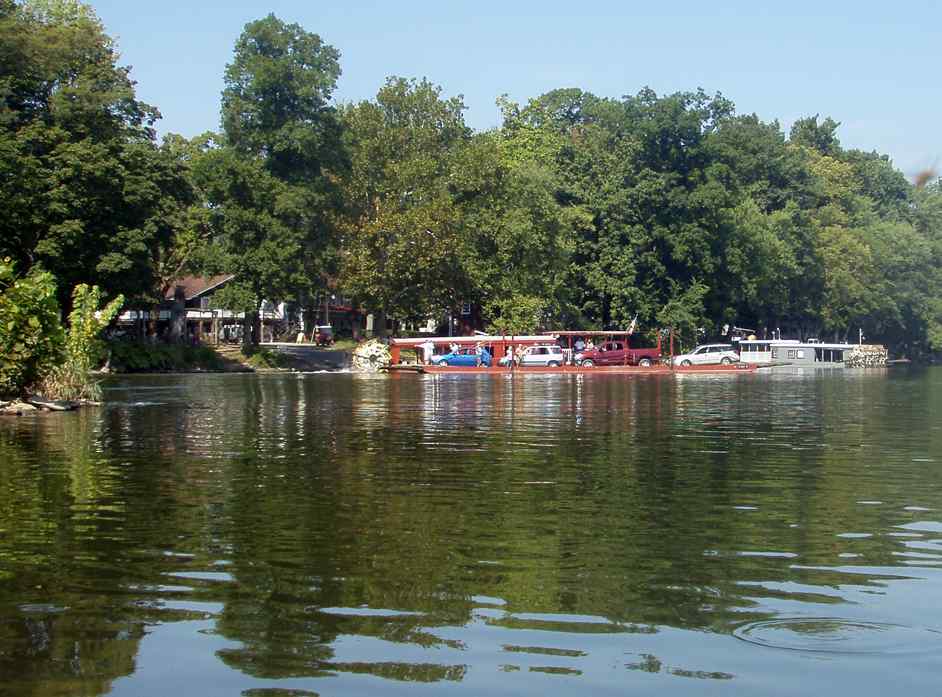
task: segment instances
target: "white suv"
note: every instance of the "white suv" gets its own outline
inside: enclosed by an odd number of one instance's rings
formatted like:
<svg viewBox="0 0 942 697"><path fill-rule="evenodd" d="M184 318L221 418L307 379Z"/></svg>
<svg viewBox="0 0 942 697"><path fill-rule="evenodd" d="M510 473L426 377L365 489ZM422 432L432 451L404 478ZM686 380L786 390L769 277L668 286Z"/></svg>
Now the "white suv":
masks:
<svg viewBox="0 0 942 697"><path fill-rule="evenodd" d="M739 361L740 357L733 349L732 344L709 344L696 347L692 352L675 356L672 363L676 366L684 366L714 364L722 364L727 365Z"/></svg>
<svg viewBox="0 0 942 697"><path fill-rule="evenodd" d="M551 345L538 345L530 346L522 350L515 358L515 364L522 366L538 366L542 367L549 366L560 366L564 364L565 358L561 347L557 345ZM508 366L508 357L504 356L499 360L499 365L504 366Z"/></svg>

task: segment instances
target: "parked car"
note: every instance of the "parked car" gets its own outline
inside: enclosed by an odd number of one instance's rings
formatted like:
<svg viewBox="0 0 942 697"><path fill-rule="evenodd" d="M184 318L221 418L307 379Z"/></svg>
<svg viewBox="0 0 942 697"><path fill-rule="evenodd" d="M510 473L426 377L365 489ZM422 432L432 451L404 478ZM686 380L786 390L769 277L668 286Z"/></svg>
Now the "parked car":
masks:
<svg viewBox="0 0 942 697"><path fill-rule="evenodd" d="M448 366L469 366L473 367L482 366L490 367L492 364L491 354L485 349L473 348L460 348L447 354L437 355L432 357L431 361L433 365Z"/></svg>
<svg viewBox="0 0 942 697"><path fill-rule="evenodd" d="M575 363L584 367L615 365L639 365L643 367L649 367L660 360L660 350L656 348L633 348L625 345L624 341L609 341L597 348L587 349L576 354L574 358Z"/></svg>
<svg viewBox="0 0 942 697"><path fill-rule="evenodd" d="M551 367L560 366L565 363L565 357L561 346L548 344L546 345L535 345L524 348L514 359L516 365L523 367L530 366ZM510 360L509 356L503 356L498 363L502 366L507 366Z"/></svg>
<svg viewBox="0 0 942 697"><path fill-rule="evenodd" d="M732 344L709 344L696 347L692 352L685 354L674 356L673 361L674 365L683 366L714 364L722 364L727 365L739 361L740 357L733 349Z"/></svg>

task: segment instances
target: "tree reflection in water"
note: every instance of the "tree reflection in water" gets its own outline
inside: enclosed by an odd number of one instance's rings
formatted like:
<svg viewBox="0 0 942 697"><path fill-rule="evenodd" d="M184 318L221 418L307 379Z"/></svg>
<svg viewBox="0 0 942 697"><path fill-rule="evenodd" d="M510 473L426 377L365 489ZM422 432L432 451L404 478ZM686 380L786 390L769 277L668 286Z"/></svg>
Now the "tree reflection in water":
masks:
<svg viewBox="0 0 942 697"><path fill-rule="evenodd" d="M839 618L845 607L874 605L873 589L928 574L900 561L917 541L942 560L931 539L909 538L897 526L923 519L942 490L939 472L918 463L942 455L930 414L940 398L931 377L896 380L884 376L778 380L757 377L675 379L591 376L454 377L246 376L173 377L113 382L102 410L0 422L0 692L31 695L106 694L120 675L133 683L140 643L147 632L183 620L209 620L212 632L228 641L214 659L246 676L245 694L266 691L249 680L307 679L368 676L394 681L460 683L485 670L573 679L594 678L612 666L649 675L728 680L750 669L728 650L697 656L706 636L726 641L737 627L797 608ZM864 554L867 567L848 567L837 554Z"/></svg>

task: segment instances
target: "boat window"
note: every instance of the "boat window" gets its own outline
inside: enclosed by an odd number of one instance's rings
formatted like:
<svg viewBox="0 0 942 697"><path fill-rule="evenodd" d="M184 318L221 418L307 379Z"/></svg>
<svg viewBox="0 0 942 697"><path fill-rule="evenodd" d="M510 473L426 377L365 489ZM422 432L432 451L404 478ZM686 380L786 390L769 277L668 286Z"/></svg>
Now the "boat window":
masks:
<svg viewBox="0 0 942 697"><path fill-rule="evenodd" d="M805 352L803 349L799 349L796 351L796 355L797 359L804 359L805 357Z"/></svg>

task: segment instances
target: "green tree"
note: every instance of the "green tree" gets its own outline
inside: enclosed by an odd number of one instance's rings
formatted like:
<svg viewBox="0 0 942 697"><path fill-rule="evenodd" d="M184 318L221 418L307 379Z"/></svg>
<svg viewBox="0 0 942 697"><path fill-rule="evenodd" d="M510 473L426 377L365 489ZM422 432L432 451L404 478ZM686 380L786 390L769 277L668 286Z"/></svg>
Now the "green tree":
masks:
<svg viewBox="0 0 942 697"><path fill-rule="evenodd" d="M822 122L818 122L819 114L814 116L801 118L795 121L790 131L790 142L810 148L825 156L833 156L839 154L841 150L840 144L836 133L841 123L835 121L830 117L826 117Z"/></svg>
<svg viewBox="0 0 942 697"><path fill-rule="evenodd" d="M323 42L320 37L295 24L288 24L271 14L264 18L247 24L235 45L233 61L225 69L225 88L222 95L222 127L227 143L246 156L262 159L272 174L284 181L309 183L321 176L324 170L332 168L338 154L338 126L330 100L340 74L339 51Z"/></svg>
<svg viewBox="0 0 942 697"><path fill-rule="evenodd" d="M467 288L455 252L458 240L459 213L447 182L455 155L471 135L463 119L464 105L459 97L443 99L439 88L428 82L389 78L374 102L364 102L344 108L342 115L351 167L343 182L346 209L338 222L343 239L341 267L344 288L378 314L381 329L387 314L400 319L421 319L461 301Z"/></svg>
<svg viewBox="0 0 942 697"><path fill-rule="evenodd" d="M222 103L223 134L218 144L207 143L193 161L195 183L210 211L205 219L197 215L196 224L208 224L213 232L212 253L204 268L236 274L237 278L229 292L254 319L255 331L244 336L259 340L257 316L261 301L309 297L313 288L322 285L335 255L331 212L340 204L334 180L345 164L334 107L329 103L340 72L337 51L297 24L287 24L271 15L247 24L235 47L233 62L227 66Z"/></svg>
<svg viewBox="0 0 942 697"><path fill-rule="evenodd" d="M455 251L461 266L461 276L467 284L465 299L480 304L494 331L501 333L531 333L540 327L556 326L570 308L566 274L574 245L572 217L575 213L561 206L555 197L556 185L555 173L537 152L529 152L529 143L522 145L514 134L492 132L475 136L457 156L449 176L452 194L460 210L460 230Z"/></svg>
<svg viewBox="0 0 942 697"><path fill-rule="evenodd" d="M0 255L11 256L24 271L38 264L54 273L60 284L60 298L65 306L71 301L66 290L81 282L96 282L109 294L124 292L135 297L146 295L155 284L149 250L164 243L173 230L168 219L168 200L187 197L185 181L154 145L153 125L159 115L155 109L137 100L128 69L118 65L117 51L92 10L82 3L66 0L32 0L0 13L0 168L0 196L7 207L0 221Z"/></svg>
<svg viewBox="0 0 942 697"><path fill-rule="evenodd" d="M303 192L273 176L260 160L245 158L232 148L222 147L208 150L193 163L193 175L210 211L207 222L212 231L212 241L201 256L201 267L209 273L230 273L236 276L225 297L230 302L238 302L227 308L247 313L246 341L258 342L261 338L257 320L262 301L291 298L306 282L301 262L306 236L303 223L307 209Z"/></svg>

